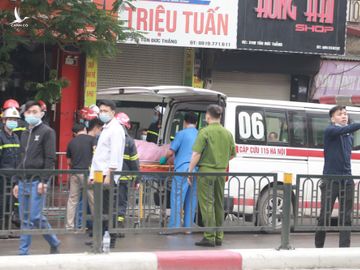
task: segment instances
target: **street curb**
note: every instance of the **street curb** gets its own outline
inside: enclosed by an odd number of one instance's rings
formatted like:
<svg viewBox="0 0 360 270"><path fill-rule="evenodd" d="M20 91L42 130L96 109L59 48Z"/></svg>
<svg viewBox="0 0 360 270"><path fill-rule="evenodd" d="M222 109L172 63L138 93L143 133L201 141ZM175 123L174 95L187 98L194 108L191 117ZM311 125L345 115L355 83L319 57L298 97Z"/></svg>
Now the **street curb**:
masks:
<svg viewBox="0 0 360 270"><path fill-rule="evenodd" d="M360 248L328 248L324 249L307 249L285 250L266 249L228 250L177 251L149 252L130 252L103 254L92 254L88 253L82 254L40 255L22 256L0 256L0 270L13 270L17 269L36 270L66 269L69 270L94 270L102 269L111 270L115 269L130 270L198 270L202 269L209 270L235 270L282 269L294 269L298 268L307 269L312 269L316 268L329 269L339 268L344 269L359 269L360 265Z"/></svg>
<svg viewBox="0 0 360 270"><path fill-rule="evenodd" d="M211 270L242 270L242 257L240 253L234 252L227 250L214 251L194 251L156 252L157 257L158 261L158 270L198 270L202 269Z"/></svg>
<svg viewBox="0 0 360 270"><path fill-rule="evenodd" d="M126 270L157 270L157 256L153 253L148 252L128 253L125 252L121 253L99 254L84 253L78 254L39 255L19 256L4 256L0 257L0 270L17 270L21 269L32 270L52 270L56 269L77 270L119 270L117 269Z"/></svg>
<svg viewBox="0 0 360 270"><path fill-rule="evenodd" d="M242 268L247 270L249 269L253 270L264 269L294 269L298 268L309 269L320 268L324 269L328 268L355 269L360 269L360 248L325 248L323 249L307 248L289 250L272 250L268 249L246 250L234 250L232 251L241 253L243 260Z"/></svg>

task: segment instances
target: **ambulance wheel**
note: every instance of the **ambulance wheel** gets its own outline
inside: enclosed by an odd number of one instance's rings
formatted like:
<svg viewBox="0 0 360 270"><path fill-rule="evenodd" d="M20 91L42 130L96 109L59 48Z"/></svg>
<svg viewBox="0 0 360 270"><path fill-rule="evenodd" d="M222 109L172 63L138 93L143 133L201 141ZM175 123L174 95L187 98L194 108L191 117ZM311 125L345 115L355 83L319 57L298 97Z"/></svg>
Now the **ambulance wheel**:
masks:
<svg viewBox="0 0 360 270"><path fill-rule="evenodd" d="M257 225L267 227L273 227L273 219L275 214L275 229L280 229L282 220L281 219L283 208L284 201L283 197L283 190L278 190L276 200L273 198L274 190L272 187L266 189L262 192L258 202L257 211ZM275 213L275 204L276 206L276 213Z"/></svg>

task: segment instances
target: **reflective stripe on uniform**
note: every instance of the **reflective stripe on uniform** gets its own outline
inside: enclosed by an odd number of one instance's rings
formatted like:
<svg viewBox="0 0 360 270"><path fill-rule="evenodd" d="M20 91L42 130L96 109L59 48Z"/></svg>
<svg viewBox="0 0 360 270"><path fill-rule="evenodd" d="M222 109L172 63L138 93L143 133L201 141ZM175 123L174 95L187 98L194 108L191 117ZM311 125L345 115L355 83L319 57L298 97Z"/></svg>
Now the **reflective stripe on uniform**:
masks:
<svg viewBox="0 0 360 270"><path fill-rule="evenodd" d="M3 144L5 145L1 145L0 148L0 149L15 148L19 148L20 146L20 144Z"/></svg>
<svg viewBox="0 0 360 270"><path fill-rule="evenodd" d="M123 176L118 179L121 181L132 181L134 176L129 176L131 175L127 176Z"/></svg>
<svg viewBox="0 0 360 270"><path fill-rule="evenodd" d="M133 156L127 155L123 155L123 159L126 160L128 160L133 161L138 160L138 155L137 154Z"/></svg>
<svg viewBox="0 0 360 270"><path fill-rule="evenodd" d="M118 219L119 222L122 222L126 219L122 216L119 216Z"/></svg>
<svg viewBox="0 0 360 270"><path fill-rule="evenodd" d="M154 132L155 131L148 130L147 133L150 134L157 136L158 136L158 133Z"/></svg>
<svg viewBox="0 0 360 270"><path fill-rule="evenodd" d="M26 127L18 127L12 130L13 132L22 131L26 131L27 130Z"/></svg>

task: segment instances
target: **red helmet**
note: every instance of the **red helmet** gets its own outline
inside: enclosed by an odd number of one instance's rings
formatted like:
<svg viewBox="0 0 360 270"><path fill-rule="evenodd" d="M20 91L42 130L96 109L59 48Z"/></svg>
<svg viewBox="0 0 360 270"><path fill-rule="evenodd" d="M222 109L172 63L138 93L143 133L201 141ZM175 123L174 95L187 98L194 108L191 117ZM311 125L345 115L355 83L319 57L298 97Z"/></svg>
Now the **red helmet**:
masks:
<svg viewBox="0 0 360 270"><path fill-rule="evenodd" d="M12 99L9 99L5 101L3 105L3 110L7 109L11 107L13 107L17 109L21 108L20 107L19 104L16 100Z"/></svg>
<svg viewBox="0 0 360 270"><path fill-rule="evenodd" d="M94 119L98 117L97 113L96 113L91 109L87 107L82 108L79 112L78 111L80 118L80 119L89 120L87 121Z"/></svg>
<svg viewBox="0 0 360 270"><path fill-rule="evenodd" d="M131 122L129 117L126 113L122 112L120 112L116 114L115 117L119 122L120 124L124 126L128 129L132 128L131 127Z"/></svg>
<svg viewBox="0 0 360 270"><path fill-rule="evenodd" d="M37 101L40 106L42 111L45 112L47 111L47 107L46 103L42 100L39 100Z"/></svg>

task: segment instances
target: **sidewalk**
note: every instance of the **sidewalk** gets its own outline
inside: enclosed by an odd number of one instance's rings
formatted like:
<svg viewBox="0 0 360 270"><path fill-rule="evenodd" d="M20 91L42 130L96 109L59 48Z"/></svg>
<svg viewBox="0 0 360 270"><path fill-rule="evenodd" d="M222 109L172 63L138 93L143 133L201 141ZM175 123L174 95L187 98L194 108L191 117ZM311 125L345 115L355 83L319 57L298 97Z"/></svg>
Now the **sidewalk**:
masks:
<svg viewBox="0 0 360 270"><path fill-rule="evenodd" d="M189 250L214 250L214 248L208 248L198 247L193 244L203 236L199 233L188 235L170 235L166 236L153 233L151 234L127 234L125 238L117 239L116 248L111 252L150 252L168 250L166 251ZM280 246L280 234L265 234L243 233L226 233L223 245L215 248L216 250L225 249L274 249ZM91 248L84 244L89 238L83 234L75 235L58 235L62 242L61 249L61 253L76 253L91 252ZM292 233L290 240L291 245L296 248L314 248L314 233ZM0 240L0 256L9 255L17 255L19 239L9 239L7 240ZM49 247L47 243L40 235L33 236L33 242L31 248L31 254L36 255L49 253ZM327 248L336 248L338 245L338 233L328 233L325 246ZM360 233L352 233L352 240L351 247L360 247Z"/></svg>

